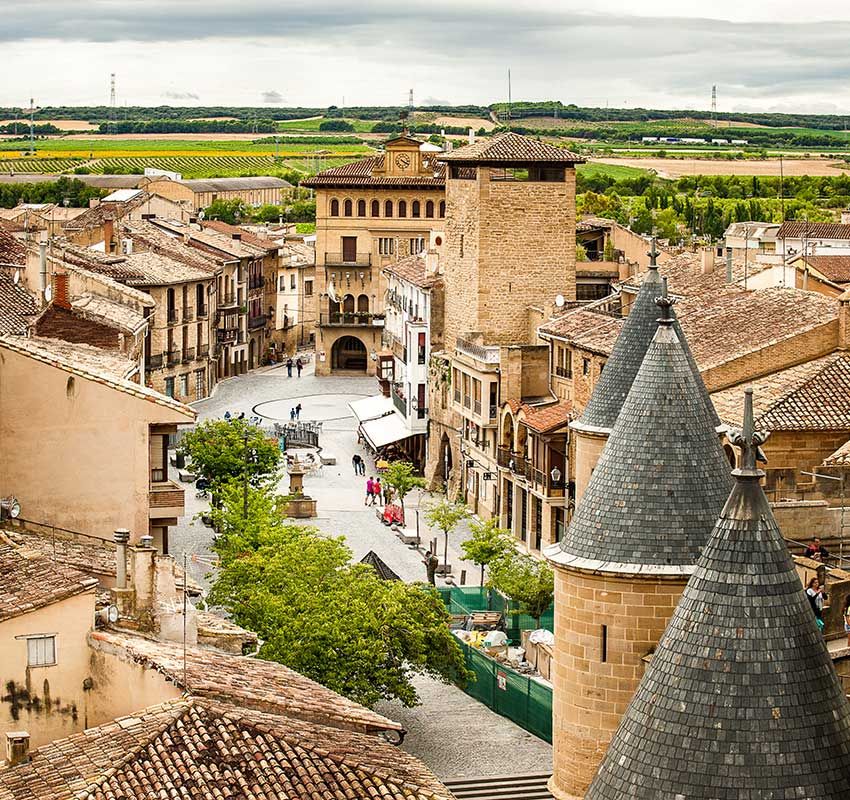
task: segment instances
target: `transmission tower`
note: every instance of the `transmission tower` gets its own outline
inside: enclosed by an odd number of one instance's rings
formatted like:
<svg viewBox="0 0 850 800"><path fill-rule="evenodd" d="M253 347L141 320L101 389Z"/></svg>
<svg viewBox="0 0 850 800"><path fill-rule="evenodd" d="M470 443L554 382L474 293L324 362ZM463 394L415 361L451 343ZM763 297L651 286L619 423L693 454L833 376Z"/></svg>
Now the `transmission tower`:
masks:
<svg viewBox="0 0 850 800"><path fill-rule="evenodd" d="M109 120L109 126L107 127L114 129L116 118L116 73L110 73L110 97Z"/></svg>
<svg viewBox="0 0 850 800"><path fill-rule="evenodd" d="M410 115L412 116L414 108L414 90L411 88L409 91L408 106L408 110Z"/></svg>
<svg viewBox="0 0 850 800"><path fill-rule="evenodd" d="M34 115L35 109L34 102L34 98L30 98L30 138L29 155L35 155L34 138Z"/></svg>
<svg viewBox="0 0 850 800"><path fill-rule="evenodd" d="M712 122L714 126L716 126L717 104L717 89L716 85L712 85L712 101L711 106Z"/></svg>

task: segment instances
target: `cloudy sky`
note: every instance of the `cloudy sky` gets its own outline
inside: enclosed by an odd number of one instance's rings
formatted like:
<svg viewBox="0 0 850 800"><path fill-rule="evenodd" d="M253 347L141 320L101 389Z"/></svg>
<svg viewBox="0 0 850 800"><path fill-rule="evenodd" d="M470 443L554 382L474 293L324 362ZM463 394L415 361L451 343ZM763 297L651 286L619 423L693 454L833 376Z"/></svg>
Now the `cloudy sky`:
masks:
<svg viewBox="0 0 850 800"><path fill-rule="evenodd" d="M413 87L416 102L487 103L506 98L506 69L511 68L514 99L556 99L588 105L708 108L712 83L718 86L718 109L752 109L850 113L850 7L845 0L823 0L815 5L792 0L642 0L533 0L167 0L0 0L0 50L4 66L0 105L26 107L32 95L38 105L108 103L110 72L116 72L119 104L254 105L402 104Z"/></svg>

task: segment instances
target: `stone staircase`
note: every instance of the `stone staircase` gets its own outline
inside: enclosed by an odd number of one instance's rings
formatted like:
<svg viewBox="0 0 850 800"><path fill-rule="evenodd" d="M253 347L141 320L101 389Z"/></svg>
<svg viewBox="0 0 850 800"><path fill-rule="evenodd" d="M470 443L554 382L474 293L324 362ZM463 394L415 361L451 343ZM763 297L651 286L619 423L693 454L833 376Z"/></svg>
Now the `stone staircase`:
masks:
<svg viewBox="0 0 850 800"><path fill-rule="evenodd" d="M552 800L552 796L547 788L547 782L551 773L539 774L483 777L479 778L467 778L443 781L458 800Z"/></svg>

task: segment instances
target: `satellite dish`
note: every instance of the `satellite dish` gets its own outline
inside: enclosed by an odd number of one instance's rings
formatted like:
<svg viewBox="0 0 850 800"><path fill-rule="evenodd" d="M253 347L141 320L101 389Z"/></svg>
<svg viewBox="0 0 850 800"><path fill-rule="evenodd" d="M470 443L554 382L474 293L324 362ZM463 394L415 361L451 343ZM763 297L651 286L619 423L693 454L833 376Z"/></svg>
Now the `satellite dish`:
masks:
<svg viewBox="0 0 850 800"><path fill-rule="evenodd" d="M44 297L45 301L49 303L52 299L53 293L52 287L47 286L44 291Z"/></svg>
<svg viewBox="0 0 850 800"><path fill-rule="evenodd" d="M21 275L20 270L16 270L14 274L13 279L14 285L19 285L21 279Z"/></svg>
<svg viewBox="0 0 850 800"><path fill-rule="evenodd" d="M558 294L555 299L555 305L559 308L563 308L565 305L565 299L562 294Z"/></svg>

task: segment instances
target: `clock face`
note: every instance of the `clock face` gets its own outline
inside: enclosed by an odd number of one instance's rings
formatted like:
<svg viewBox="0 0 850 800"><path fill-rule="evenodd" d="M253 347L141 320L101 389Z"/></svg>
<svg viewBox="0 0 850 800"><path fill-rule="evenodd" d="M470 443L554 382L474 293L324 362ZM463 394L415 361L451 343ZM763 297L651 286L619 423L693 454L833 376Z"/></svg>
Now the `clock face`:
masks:
<svg viewBox="0 0 850 800"><path fill-rule="evenodd" d="M397 167L401 169L406 169L410 166L411 162L410 155L403 153L396 156L395 162Z"/></svg>

